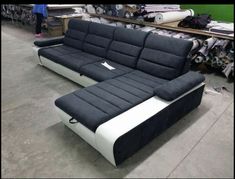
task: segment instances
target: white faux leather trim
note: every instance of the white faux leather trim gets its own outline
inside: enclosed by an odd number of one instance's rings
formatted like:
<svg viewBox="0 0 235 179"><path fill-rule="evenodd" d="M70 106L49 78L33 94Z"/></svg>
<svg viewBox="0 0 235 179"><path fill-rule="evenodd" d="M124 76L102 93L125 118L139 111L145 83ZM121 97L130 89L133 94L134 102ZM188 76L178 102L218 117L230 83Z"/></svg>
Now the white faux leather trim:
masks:
<svg viewBox="0 0 235 179"><path fill-rule="evenodd" d="M84 75L81 76L80 73L74 71L50 60L46 58L41 56L40 58L41 60L42 65L63 76L70 79L71 80L85 87L93 85L97 83L98 82Z"/></svg>

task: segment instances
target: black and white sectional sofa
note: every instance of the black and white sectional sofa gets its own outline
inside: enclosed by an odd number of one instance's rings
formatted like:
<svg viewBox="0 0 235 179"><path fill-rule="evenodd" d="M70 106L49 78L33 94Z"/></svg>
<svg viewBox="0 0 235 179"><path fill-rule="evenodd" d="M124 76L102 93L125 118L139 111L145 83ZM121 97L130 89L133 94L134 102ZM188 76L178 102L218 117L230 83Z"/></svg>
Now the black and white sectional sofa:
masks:
<svg viewBox="0 0 235 179"><path fill-rule="evenodd" d="M199 105L201 101L204 87L204 78L200 73L189 71L190 61L186 58L192 46L192 42L144 32L136 30L121 28L86 21L71 19L68 25L68 30L64 37L40 41L35 41L34 51L37 57L38 63L76 82L85 87L84 88L63 96L55 100L55 107L62 121L66 125L102 154L106 159L116 166L133 154L147 143L181 118Z"/></svg>

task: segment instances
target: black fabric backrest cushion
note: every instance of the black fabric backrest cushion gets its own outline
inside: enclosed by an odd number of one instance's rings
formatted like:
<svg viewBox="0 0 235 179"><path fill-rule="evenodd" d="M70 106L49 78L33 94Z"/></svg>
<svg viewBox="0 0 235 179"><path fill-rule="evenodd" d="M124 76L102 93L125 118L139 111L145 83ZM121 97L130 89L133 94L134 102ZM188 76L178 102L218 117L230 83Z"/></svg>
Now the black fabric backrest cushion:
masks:
<svg viewBox="0 0 235 179"><path fill-rule="evenodd" d="M144 48L141 53L140 57L137 64L137 69L158 77L170 80L175 78L182 74L184 70L184 73L188 71L190 69L185 69L184 67L186 66L187 56L192 46L192 42L187 40L179 39L174 38L165 36L157 35L152 33L150 34L149 34L145 42L145 44Z"/></svg>
<svg viewBox="0 0 235 179"><path fill-rule="evenodd" d="M84 40L86 36L88 31L88 27L91 22L87 21L80 20L76 19L71 19L68 24L68 29L65 34L64 43L64 44L78 49L82 49L82 45Z"/></svg>
<svg viewBox="0 0 235 179"><path fill-rule="evenodd" d="M137 60L141 50L142 50L144 43L146 37L148 33L141 31L123 28L116 28L116 29L114 33L114 39L111 44L109 50L108 48L107 57L108 59L132 68L136 67Z"/></svg>
<svg viewBox="0 0 235 179"><path fill-rule="evenodd" d="M115 29L115 27L97 23L93 22L89 25L89 27L88 34L85 39L83 46L83 50L87 52L101 57L105 57L106 55L107 50L113 38L113 34Z"/></svg>

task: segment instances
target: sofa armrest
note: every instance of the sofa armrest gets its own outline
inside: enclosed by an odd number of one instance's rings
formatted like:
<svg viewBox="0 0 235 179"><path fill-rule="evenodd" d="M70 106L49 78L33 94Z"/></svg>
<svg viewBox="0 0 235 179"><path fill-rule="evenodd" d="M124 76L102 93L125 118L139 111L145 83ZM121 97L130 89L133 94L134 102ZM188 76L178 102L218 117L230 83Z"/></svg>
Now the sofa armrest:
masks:
<svg viewBox="0 0 235 179"><path fill-rule="evenodd" d="M64 36L60 36L60 37L46 39L44 40L38 40L34 41L34 45L38 46L39 47L44 47L53 45L62 44L63 42Z"/></svg>
<svg viewBox="0 0 235 179"><path fill-rule="evenodd" d="M170 101L174 100L175 99L181 95L188 91L199 84L205 80L205 77L201 74L197 72L193 72L192 71L188 72L183 75L179 76L179 77L168 82L155 88L154 91L155 94L159 97L165 100Z"/></svg>

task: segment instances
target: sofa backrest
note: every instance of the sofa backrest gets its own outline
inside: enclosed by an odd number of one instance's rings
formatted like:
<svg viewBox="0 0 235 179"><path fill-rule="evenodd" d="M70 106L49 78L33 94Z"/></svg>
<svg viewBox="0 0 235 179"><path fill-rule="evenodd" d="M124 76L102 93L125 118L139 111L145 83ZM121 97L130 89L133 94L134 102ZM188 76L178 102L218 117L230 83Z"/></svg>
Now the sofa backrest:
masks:
<svg viewBox="0 0 235 179"><path fill-rule="evenodd" d="M138 60L137 67L140 70L155 76L158 77L166 79L171 80L175 78L188 71L189 69L184 68L188 68L187 61L187 56L192 46L192 42L187 40L173 38L171 37L163 36L151 33L146 39L144 47Z"/></svg>
<svg viewBox="0 0 235 179"><path fill-rule="evenodd" d="M147 33L145 32L129 29L119 27L115 29L114 34L113 40L108 50L106 58L110 60L124 65L130 67L135 68L136 66L137 60L141 50L142 50Z"/></svg>
<svg viewBox="0 0 235 179"><path fill-rule="evenodd" d="M105 57L106 55L107 50L113 38L113 34L115 29L115 27L97 23L93 22L89 24L89 26L88 33L84 41L83 48L84 51L101 57Z"/></svg>
<svg viewBox="0 0 235 179"><path fill-rule="evenodd" d="M64 44L78 49L82 49L82 45L85 38L87 34L89 25L92 22L80 20L75 19L71 19L68 24L68 29L65 34L65 36L63 40Z"/></svg>

